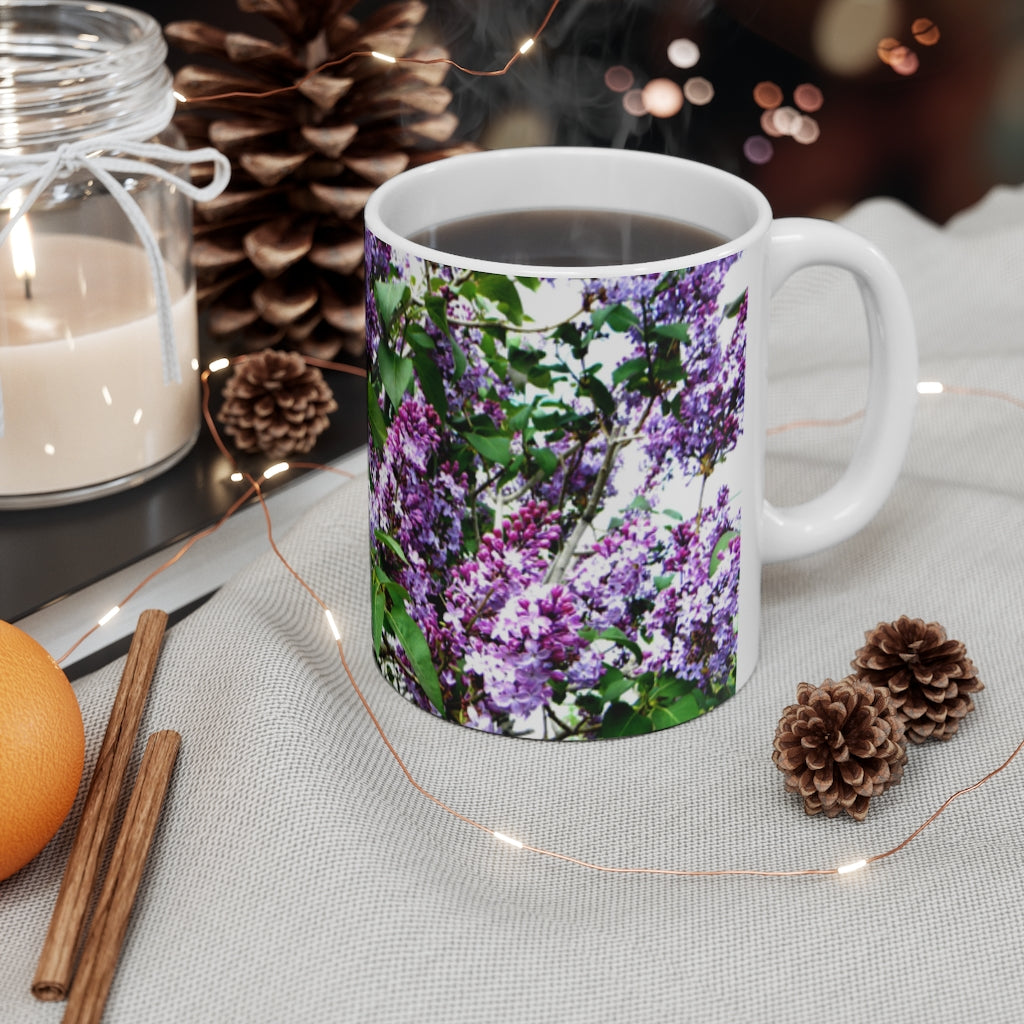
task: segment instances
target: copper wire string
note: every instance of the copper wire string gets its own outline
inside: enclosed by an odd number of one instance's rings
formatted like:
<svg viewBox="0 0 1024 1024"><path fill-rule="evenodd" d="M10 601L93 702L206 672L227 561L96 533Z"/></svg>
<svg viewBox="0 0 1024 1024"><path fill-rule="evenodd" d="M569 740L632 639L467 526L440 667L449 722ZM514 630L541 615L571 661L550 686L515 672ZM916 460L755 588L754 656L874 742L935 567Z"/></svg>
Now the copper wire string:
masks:
<svg viewBox="0 0 1024 1024"><path fill-rule="evenodd" d="M304 83L322 72L360 57L377 59L393 64L413 64L422 65L445 64L469 76L485 78L505 76L512 67L536 42L547 26L562 0L553 0L538 28L533 33L512 55L500 69L486 71L468 68L447 57L424 58L398 57L372 50L353 51L341 57L322 63L288 85L262 91L239 90L192 97L181 97L185 102L210 103L233 98L264 99L298 90Z"/></svg>
<svg viewBox="0 0 1024 1024"><path fill-rule="evenodd" d="M777 870L755 868L697 869L602 864L514 839L464 814L441 799L415 777L384 728L356 679L347 659L344 645L328 606L315 590L289 562L276 543L269 507L259 481L249 473L242 473L250 485L214 525L190 538L177 553L148 575L126 595L118 607L123 606L154 578L177 563L198 540L215 532L244 504L254 497L261 505L269 546L286 570L330 619L340 661L347 680L384 746L406 780L416 791L443 811L463 823L524 851L585 869L609 874L688 877L747 876L771 878L838 875L884 860L902 851L936 821L955 800L982 787L1006 769L1024 750L1024 738L1004 761L977 781L953 793L930 815L902 840L889 849L844 866ZM210 409L209 377L213 371L207 370L201 375L203 417L219 450L237 467L237 462L221 437ZM986 389L942 386L943 393L1003 400L1024 410L1024 401L1003 392ZM365 376L365 370L306 356L307 363L323 368ZM776 432L805 424L837 426L851 422L863 413L831 420L801 421L775 428ZM79 639L58 661L62 661L99 627L98 623ZM292 466L316 470L330 470L334 468L317 463L288 463ZM223 364L231 365L249 357L240 356Z"/></svg>

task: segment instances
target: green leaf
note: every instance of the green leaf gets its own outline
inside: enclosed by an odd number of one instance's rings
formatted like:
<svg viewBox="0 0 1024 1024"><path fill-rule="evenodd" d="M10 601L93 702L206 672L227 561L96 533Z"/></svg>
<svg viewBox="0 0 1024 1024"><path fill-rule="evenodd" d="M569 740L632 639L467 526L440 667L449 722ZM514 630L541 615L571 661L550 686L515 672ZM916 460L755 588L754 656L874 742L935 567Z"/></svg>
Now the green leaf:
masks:
<svg viewBox="0 0 1024 1024"><path fill-rule="evenodd" d="M530 454L536 463L539 469L548 477L555 472L558 466L558 457L550 448L544 447L542 448L531 449Z"/></svg>
<svg viewBox="0 0 1024 1024"><path fill-rule="evenodd" d="M581 629L579 635L589 642L597 639L610 640L621 646L626 648L639 659L642 657L642 651L636 642L618 627L609 626L599 632L590 628Z"/></svg>
<svg viewBox="0 0 1024 1024"><path fill-rule="evenodd" d="M669 323L671 324L658 325L653 328L653 333L661 337L677 340L686 345L690 343L689 329L687 323Z"/></svg>
<svg viewBox="0 0 1024 1024"><path fill-rule="evenodd" d="M378 542L391 550L404 564L408 565L409 561L398 541L380 529L375 529L374 535Z"/></svg>
<svg viewBox="0 0 1024 1024"><path fill-rule="evenodd" d="M467 432L463 436L468 443L488 462L508 466L512 459L511 444L508 438L497 436L488 436L473 432Z"/></svg>
<svg viewBox="0 0 1024 1024"><path fill-rule="evenodd" d="M425 398L437 412L443 423L447 422L448 404L441 372L433 358L427 352L417 352L413 359L416 375Z"/></svg>
<svg viewBox="0 0 1024 1024"><path fill-rule="evenodd" d="M721 534L712 551L709 564L709 577L713 577L719 568L724 555L730 544L734 539L740 535L738 530L726 530Z"/></svg>
<svg viewBox="0 0 1024 1024"><path fill-rule="evenodd" d="M591 398L599 411L610 419L616 414L616 404L611 394L601 380L595 376L587 374L580 381L581 390Z"/></svg>
<svg viewBox="0 0 1024 1024"><path fill-rule="evenodd" d="M394 408L398 408L401 404L403 396L414 380L413 364L410 359L396 355L392 349L382 343L378 349L378 364L380 371L381 382Z"/></svg>
<svg viewBox="0 0 1024 1024"><path fill-rule="evenodd" d="M407 325L405 332L405 339L413 349L420 351L431 351L435 349L436 345L434 340L418 323L411 323Z"/></svg>
<svg viewBox="0 0 1024 1024"><path fill-rule="evenodd" d="M639 375L641 376L646 375L648 368L648 361L643 357L638 357L627 361L614 369L612 375L612 380L614 384L619 384L627 381Z"/></svg>
<svg viewBox="0 0 1024 1024"><path fill-rule="evenodd" d="M452 337L451 341L453 360L453 378L456 382L461 379L468 365L468 361L464 352L457 342Z"/></svg>
<svg viewBox="0 0 1024 1024"><path fill-rule="evenodd" d="M662 678L652 689L649 694L651 701L657 701L660 705L668 706L693 690L697 683L690 679L683 679L671 677Z"/></svg>
<svg viewBox="0 0 1024 1024"><path fill-rule="evenodd" d="M724 314L726 318L733 318L737 316L747 296L747 292L745 289L739 296L725 307Z"/></svg>
<svg viewBox="0 0 1024 1024"><path fill-rule="evenodd" d="M373 595L371 614L371 630L374 654L379 656L382 642L384 620L386 609L386 600L384 590L375 588Z"/></svg>
<svg viewBox="0 0 1024 1024"><path fill-rule="evenodd" d="M477 280L478 293L494 301L501 312L515 325L521 325L523 321L523 312L521 299L515 285L514 280L503 275L489 274L479 274Z"/></svg>
<svg viewBox="0 0 1024 1024"><path fill-rule="evenodd" d="M400 307L409 299L409 288L400 281L374 281L372 288L377 311L385 332L387 333Z"/></svg>
<svg viewBox="0 0 1024 1024"><path fill-rule="evenodd" d="M505 422L508 428L512 431L525 431L529 423L533 410L533 404L528 404L517 408L514 406L515 411L508 416Z"/></svg>
<svg viewBox="0 0 1024 1024"><path fill-rule="evenodd" d="M598 694L590 692L577 694L575 701L577 707L591 715L596 715L600 714L605 702Z"/></svg>
<svg viewBox="0 0 1024 1024"><path fill-rule="evenodd" d="M401 605L395 605L385 613L386 622L400 643L409 661L418 682L431 703L440 713L444 713L443 695L439 678L431 656L429 645L421 629Z"/></svg>
<svg viewBox="0 0 1024 1024"><path fill-rule="evenodd" d="M651 719L639 714L631 705L621 702L612 704L604 714L600 731L601 737L620 737L645 734L654 731L654 726Z"/></svg>
<svg viewBox="0 0 1024 1024"><path fill-rule="evenodd" d="M367 400L368 412L368 424L373 445L376 450L382 450L386 442L387 436L387 425L379 405L375 387L373 381L369 379Z"/></svg>
<svg viewBox="0 0 1024 1024"><path fill-rule="evenodd" d="M606 701L616 702L633 686L633 680L625 675L616 667L606 665L597 688Z"/></svg>
<svg viewBox="0 0 1024 1024"><path fill-rule="evenodd" d="M448 336L450 333L450 328L448 323L447 314L446 301L443 297L435 295L427 295L424 299L424 306L431 321Z"/></svg>
<svg viewBox="0 0 1024 1024"><path fill-rule="evenodd" d="M658 358L654 361L652 369L653 378L660 383L673 383L683 379L686 374L678 357L674 358Z"/></svg>
<svg viewBox="0 0 1024 1024"><path fill-rule="evenodd" d="M655 577L653 581L656 591L659 593L672 585L676 578L675 574L663 574Z"/></svg>
<svg viewBox="0 0 1024 1024"><path fill-rule="evenodd" d="M541 283L540 279L536 277L517 277L516 280L525 287L531 291L535 292L539 290Z"/></svg>
<svg viewBox="0 0 1024 1024"><path fill-rule="evenodd" d="M619 303L593 311L591 321L595 330L599 330L603 326L607 325L613 331L619 332L626 331L629 327L639 325L640 321L628 306Z"/></svg>
<svg viewBox="0 0 1024 1024"><path fill-rule="evenodd" d="M703 713L704 709L698 697L699 691L694 689L676 701L664 708L659 709L660 713L668 720L667 725L674 725L693 720Z"/></svg>

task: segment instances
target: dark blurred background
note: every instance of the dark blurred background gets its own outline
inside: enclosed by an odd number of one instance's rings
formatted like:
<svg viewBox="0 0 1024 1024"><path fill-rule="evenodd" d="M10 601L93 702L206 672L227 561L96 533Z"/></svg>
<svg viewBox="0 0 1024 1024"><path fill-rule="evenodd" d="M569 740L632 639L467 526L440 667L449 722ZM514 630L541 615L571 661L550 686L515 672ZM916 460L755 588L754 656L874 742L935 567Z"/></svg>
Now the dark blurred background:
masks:
<svg viewBox="0 0 1024 1024"><path fill-rule="evenodd" d="M995 184L1024 182L1024 2L1009 0L563 0L534 49L502 77L476 78L451 70L445 82L460 120L459 137L490 148L529 144L583 144L647 149L686 156L725 168L758 184L779 215L835 216L863 197L893 195L939 223L982 197ZM423 30L468 68L497 68L537 29L551 0L430 0ZM135 5L162 21L196 19L273 39L273 27L262 17L241 13L234 0L141 0ZM356 16L384 5L365 2L351 5ZM178 67L186 58L172 50L169 63Z"/></svg>

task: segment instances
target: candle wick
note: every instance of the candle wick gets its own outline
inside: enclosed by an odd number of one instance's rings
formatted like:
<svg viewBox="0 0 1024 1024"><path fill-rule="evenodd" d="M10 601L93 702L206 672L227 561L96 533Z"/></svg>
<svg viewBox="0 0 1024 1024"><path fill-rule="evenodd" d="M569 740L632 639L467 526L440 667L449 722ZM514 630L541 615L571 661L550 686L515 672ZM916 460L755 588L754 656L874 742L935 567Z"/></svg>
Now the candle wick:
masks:
<svg viewBox="0 0 1024 1024"><path fill-rule="evenodd" d="M30 275L26 275L24 278L24 291L26 300L32 300L32 286L31 282L32 280Z"/></svg>

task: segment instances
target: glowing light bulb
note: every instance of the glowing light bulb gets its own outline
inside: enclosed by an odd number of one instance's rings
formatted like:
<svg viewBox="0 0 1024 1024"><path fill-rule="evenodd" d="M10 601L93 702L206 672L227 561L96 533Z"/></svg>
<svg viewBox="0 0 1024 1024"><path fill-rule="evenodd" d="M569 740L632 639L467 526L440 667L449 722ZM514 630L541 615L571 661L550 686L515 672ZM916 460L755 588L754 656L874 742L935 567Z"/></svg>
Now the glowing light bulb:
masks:
<svg viewBox="0 0 1024 1024"><path fill-rule="evenodd" d="M836 870L837 874L848 874L861 869L867 866L867 859L861 859L854 862L839 866Z"/></svg>
<svg viewBox="0 0 1024 1024"><path fill-rule="evenodd" d="M227 368L230 364L230 360L225 357L221 357L212 361L209 365L208 368L211 373L215 373Z"/></svg>
<svg viewBox="0 0 1024 1024"><path fill-rule="evenodd" d="M340 642L341 635L333 615L329 609L325 609L325 616L328 622L329 627L335 640Z"/></svg>
<svg viewBox="0 0 1024 1024"><path fill-rule="evenodd" d="M525 54L532 48L534 44L534 38L528 38L523 42L519 48L519 54Z"/></svg>
<svg viewBox="0 0 1024 1024"><path fill-rule="evenodd" d="M115 605L100 618L97 624L102 627L109 623L120 611L120 606Z"/></svg>
<svg viewBox="0 0 1024 1024"><path fill-rule="evenodd" d="M507 844L517 849L522 849L524 845L523 842L513 837L497 831L494 831L492 834L495 839L499 841Z"/></svg>
<svg viewBox="0 0 1024 1024"><path fill-rule="evenodd" d="M375 50L371 51L371 55L375 58L384 62L393 64L397 64L397 59L393 56Z"/></svg>
<svg viewBox="0 0 1024 1024"><path fill-rule="evenodd" d="M944 385L938 381L919 381L916 387L918 394L941 394L944 390Z"/></svg>
<svg viewBox="0 0 1024 1024"><path fill-rule="evenodd" d="M264 471L263 476L264 479L269 479L289 469L289 463L285 462L280 462L269 467Z"/></svg>

